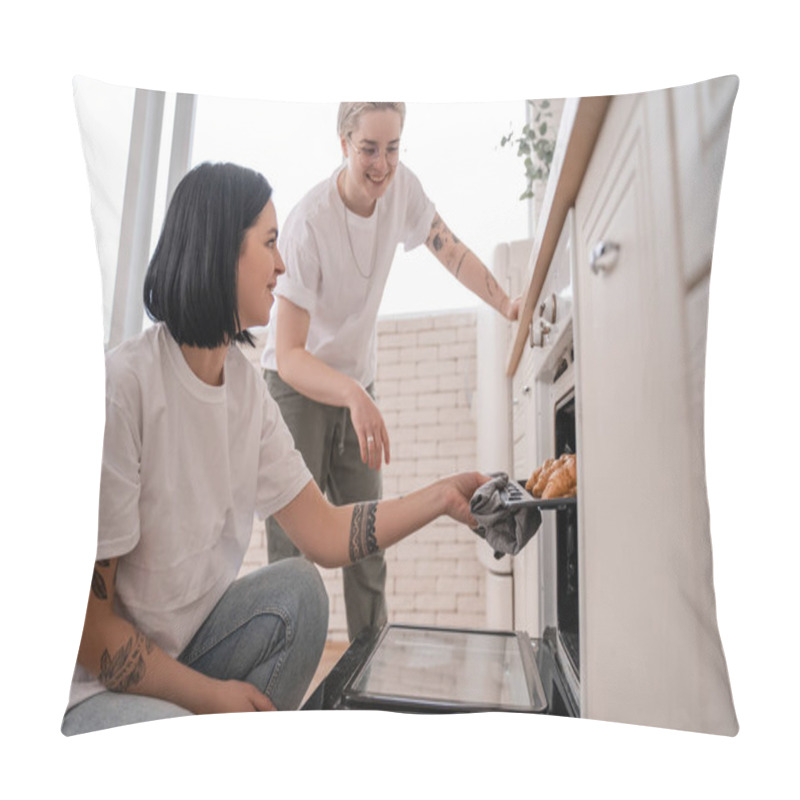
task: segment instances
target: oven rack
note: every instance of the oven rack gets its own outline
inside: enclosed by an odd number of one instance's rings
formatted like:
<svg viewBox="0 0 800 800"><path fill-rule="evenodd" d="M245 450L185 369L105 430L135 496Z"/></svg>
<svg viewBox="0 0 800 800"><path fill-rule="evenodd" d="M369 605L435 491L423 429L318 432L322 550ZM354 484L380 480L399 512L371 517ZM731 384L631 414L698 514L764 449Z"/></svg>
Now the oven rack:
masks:
<svg viewBox="0 0 800 800"><path fill-rule="evenodd" d="M545 498L535 498L524 488L526 481L517 480L509 482L503 493L503 502L510 510L526 507L534 507L543 510L563 510L575 507L577 503L577 497Z"/></svg>

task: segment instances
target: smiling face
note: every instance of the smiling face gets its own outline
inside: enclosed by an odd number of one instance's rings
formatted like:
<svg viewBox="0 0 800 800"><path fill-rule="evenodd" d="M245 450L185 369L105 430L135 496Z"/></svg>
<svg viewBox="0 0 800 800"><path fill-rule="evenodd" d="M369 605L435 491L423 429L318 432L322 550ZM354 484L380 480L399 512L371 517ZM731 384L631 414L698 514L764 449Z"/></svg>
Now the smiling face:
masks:
<svg viewBox="0 0 800 800"><path fill-rule="evenodd" d="M376 200L385 193L395 173L403 120L398 112L391 110L367 111L361 115L354 130L341 138L341 145L347 164L344 190L348 204L361 213L370 213Z"/></svg>
<svg viewBox="0 0 800 800"><path fill-rule="evenodd" d="M237 295L240 326L242 330L256 326L262 326L268 324L270 311L274 299L273 293L278 275L285 273L285 267L277 248L278 233L276 212L271 199L264 207L254 223L245 233L238 261L237 278Z"/></svg>

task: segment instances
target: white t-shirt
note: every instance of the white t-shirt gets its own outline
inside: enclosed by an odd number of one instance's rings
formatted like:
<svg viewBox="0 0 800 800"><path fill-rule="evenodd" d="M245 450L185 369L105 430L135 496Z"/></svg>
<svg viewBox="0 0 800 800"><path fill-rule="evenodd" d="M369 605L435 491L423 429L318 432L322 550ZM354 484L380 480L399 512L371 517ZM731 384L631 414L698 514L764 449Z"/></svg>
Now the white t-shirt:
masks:
<svg viewBox="0 0 800 800"><path fill-rule="evenodd" d="M385 194L377 200L372 216L365 218L347 211L337 189L336 179L343 166L305 195L289 214L280 232L279 247L287 271L278 278L276 293L309 312L310 320L306 350L329 366L367 386L375 379L377 358L376 321L386 282L397 246L402 243L406 252L427 241L436 208L425 194L418 179L401 161ZM277 369L275 353L275 329L278 310L276 306L269 324L262 365L269 369Z"/></svg>
<svg viewBox="0 0 800 800"><path fill-rule="evenodd" d="M238 573L251 537L254 515L265 517L287 505L312 478L261 376L236 345L230 348L224 364L224 384L219 387L209 386L194 375L164 323L158 323L108 353L106 360L106 420L101 473L97 560L119 557L116 581L115 610L174 658L182 651ZM103 685L77 664L68 707L104 689Z"/></svg>

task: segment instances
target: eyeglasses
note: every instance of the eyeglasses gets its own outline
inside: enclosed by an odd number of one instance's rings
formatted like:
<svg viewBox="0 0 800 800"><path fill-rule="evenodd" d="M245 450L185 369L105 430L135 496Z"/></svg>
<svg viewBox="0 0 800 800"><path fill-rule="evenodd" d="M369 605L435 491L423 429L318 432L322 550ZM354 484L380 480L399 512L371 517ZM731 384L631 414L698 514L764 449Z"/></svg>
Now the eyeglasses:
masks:
<svg viewBox="0 0 800 800"><path fill-rule="evenodd" d="M363 166L368 166L378 160L380 156L380 148L376 145L368 144L363 147L356 146L352 139L350 133L347 137L351 145L358 155ZM386 161L389 165L394 166L398 163L400 152L399 144L390 144L384 151Z"/></svg>

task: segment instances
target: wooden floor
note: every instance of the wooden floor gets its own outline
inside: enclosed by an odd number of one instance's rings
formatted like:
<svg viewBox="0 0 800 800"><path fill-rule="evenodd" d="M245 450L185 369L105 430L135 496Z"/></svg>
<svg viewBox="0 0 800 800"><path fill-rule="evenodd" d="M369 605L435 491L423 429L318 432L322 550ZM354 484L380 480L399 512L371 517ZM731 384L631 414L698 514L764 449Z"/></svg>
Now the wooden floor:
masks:
<svg viewBox="0 0 800 800"><path fill-rule="evenodd" d="M328 641L326 644L316 672L310 684L302 703L304 703L330 671L349 646L349 642L345 641Z"/></svg>

